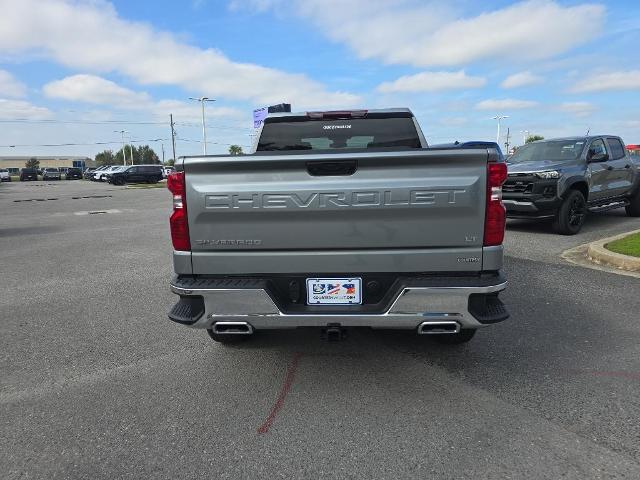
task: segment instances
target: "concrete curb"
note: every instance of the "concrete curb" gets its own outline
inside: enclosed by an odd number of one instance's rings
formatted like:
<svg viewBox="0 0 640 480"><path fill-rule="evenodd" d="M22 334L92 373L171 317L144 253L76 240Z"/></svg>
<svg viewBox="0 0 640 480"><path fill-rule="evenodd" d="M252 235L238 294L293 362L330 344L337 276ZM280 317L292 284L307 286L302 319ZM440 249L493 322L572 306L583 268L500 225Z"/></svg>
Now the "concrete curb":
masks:
<svg viewBox="0 0 640 480"><path fill-rule="evenodd" d="M586 252L587 256L592 262L622 270L634 272L640 272L640 257L634 257L613 252L605 248L605 245L611 242L625 237L632 234L639 233L640 229L628 232L596 241L589 244Z"/></svg>

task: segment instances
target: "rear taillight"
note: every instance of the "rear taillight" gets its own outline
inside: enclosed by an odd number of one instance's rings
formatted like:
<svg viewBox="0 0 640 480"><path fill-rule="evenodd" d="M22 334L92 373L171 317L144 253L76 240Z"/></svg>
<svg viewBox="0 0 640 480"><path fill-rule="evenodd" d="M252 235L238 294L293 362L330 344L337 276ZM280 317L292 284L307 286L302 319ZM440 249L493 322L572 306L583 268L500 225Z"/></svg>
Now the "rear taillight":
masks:
<svg viewBox="0 0 640 480"><path fill-rule="evenodd" d="M507 177L507 168L505 163L492 162L490 161L487 165L486 213L483 246L492 246L501 245L504 239L504 235L506 220L506 213L505 208L502 202L502 185Z"/></svg>
<svg viewBox="0 0 640 480"><path fill-rule="evenodd" d="M170 218L170 227L173 246L176 251L190 251L191 249L188 224L187 211L185 179L184 172L180 171L171 173L167 178L167 186L173 196L173 212Z"/></svg>

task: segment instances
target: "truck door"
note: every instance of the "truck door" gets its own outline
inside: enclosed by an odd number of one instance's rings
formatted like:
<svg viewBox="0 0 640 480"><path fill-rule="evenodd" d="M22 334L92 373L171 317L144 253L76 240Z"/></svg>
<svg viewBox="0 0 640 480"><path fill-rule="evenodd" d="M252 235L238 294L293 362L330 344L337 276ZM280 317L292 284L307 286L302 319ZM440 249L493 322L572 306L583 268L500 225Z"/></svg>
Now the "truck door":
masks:
<svg viewBox="0 0 640 480"><path fill-rule="evenodd" d="M610 172L612 177L609 186L611 192L611 196L622 196L629 192L633 185L634 177L630 159L620 139L613 137L607 137L607 144L609 151L610 159L608 163L614 169Z"/></svg>
<svg viewBox="0 0 640 480"><path fill-rule="evenodd" d="M589 197L588 201L594 201L601 200L611 195L609 192L609 184L613 176L612 172L613 168L608 163L608 153L603 139L598 138L592 140L587 153L588 169L590 174Z"/></svg>

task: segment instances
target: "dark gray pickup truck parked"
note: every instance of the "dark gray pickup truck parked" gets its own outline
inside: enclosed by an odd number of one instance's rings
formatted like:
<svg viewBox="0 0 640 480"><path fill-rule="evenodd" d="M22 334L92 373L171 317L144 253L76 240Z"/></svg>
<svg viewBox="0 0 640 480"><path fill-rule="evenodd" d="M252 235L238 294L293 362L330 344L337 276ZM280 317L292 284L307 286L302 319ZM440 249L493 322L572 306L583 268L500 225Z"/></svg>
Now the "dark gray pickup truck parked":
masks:
<svg viewBox="0 0 640 480"><path fill-rule="evenodd" d="M383 110L275 114L265 119L254 154L238 156L200 156L181 158L176 163L177 172L168 176L168 187L173 194L174 210L170 220L176 273L170 289L181 298L168 315L175 322L207 330L214 340L227 343L244 339L261 330L312 327L323 329L328 338L340 338L346 327L404 329L431 336L446 344L470 341L478 328L507 319L508 314L497 294L507 286L502 269L505 210L501 200L501 186L506 177L506 166L498 149L484 143L429 148L413 114L407 109Z"/></svg>
<svg viewBox="0 0 640 480"><path fill-rule="evenodd" d="M562 138L532 142L521 147L507 160L508 177L503 187L503 200L509 218L527 218L552 219L555 231L562 234L571 235L579 232L585 220L588 211L599 212L624 207L629 216L640 216L640 172L637 165L633 162L619 137L608 135Z"/></svg>

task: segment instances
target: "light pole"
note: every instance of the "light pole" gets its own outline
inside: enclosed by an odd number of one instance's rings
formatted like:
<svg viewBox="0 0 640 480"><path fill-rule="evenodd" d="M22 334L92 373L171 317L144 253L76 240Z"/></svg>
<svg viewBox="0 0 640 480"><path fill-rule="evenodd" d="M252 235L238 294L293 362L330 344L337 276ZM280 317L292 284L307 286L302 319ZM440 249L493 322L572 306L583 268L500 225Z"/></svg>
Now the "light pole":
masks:
<svg viewBox="0 0 640 480"><path fill-rule="evenodd" d="M162 165L164 168L165 160L165 154L163 140L162 138L159 138L151 140L153 142L157 142L161 143L162 161Z"/></svg>
<svg viewBox="0 0 640 480"><path fill-rule="evenodd" d="M133 145L132 146L133 142L131 135L129 139L130 155L131 165L135 164L134 163L134 160Z"/></svg>
<svg viewBox="0 0 640 480"><path fill-rule="evenodd" d="M509 118L509 116L505 115L501 115L499 114L493 117L492 118L492 119L497 120L497 130L496 143L500 144L499 143L500 133L500 127L502 118L503 119Z"/></svg>
<svg viewBox="0 0 640 480"><path fill-rule="evenodd" d="M211 99L205 96L196 98L194 97L189 97L189 99L199 101L201 104L202 119L203 141L203 149L204 155L207 155L207 143L206 136L205 113L205 102L214 102L216 99Z"/></svg>
<svg viewBox="0 0 640 480"><path fill-rule="evenodd" d="M523 130L519 132L523 134L523 145L526 144L526 140L528 137L530 132L527 130Z"/></svg>
<svg viewBox="0 0 640 480"><path fill-rule="evenodd" d="M126 154L125 143L125 139L124 137L125 133L129 133L125 130L114 130L114 133L121 133L122 141L123 160L123 164L126 165ZM133 157L132 155L132 159L133 161Z"/></svg>

